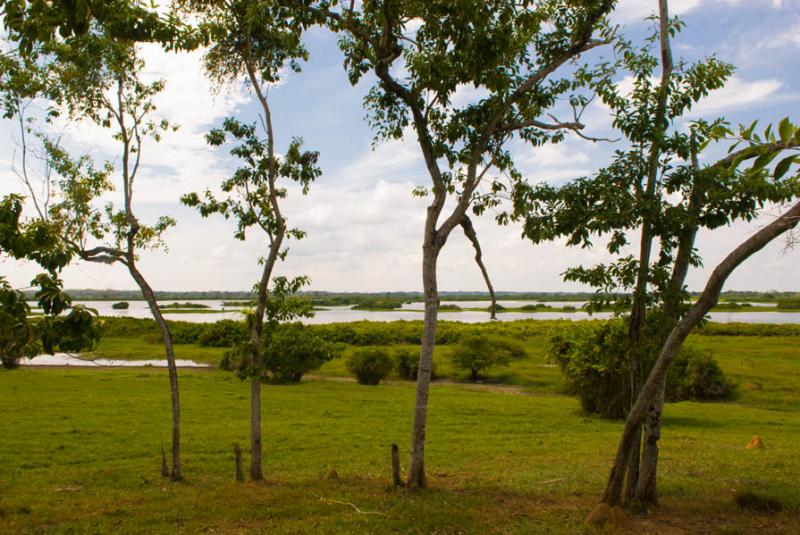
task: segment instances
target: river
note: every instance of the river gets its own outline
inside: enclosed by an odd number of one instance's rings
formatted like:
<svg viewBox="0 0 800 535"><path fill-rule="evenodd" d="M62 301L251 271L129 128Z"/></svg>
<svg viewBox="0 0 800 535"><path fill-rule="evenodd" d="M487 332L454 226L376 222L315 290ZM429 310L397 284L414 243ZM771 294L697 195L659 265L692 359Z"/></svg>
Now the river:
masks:
<svg viewBox="0 0 800 535"><path fill-rule="evenodd" d="M401 309L386 311L354 310L347 306L327 307L316 312L313 318L302 320L310 324L322 324L343 322L368 321L422 320L422 302L405 303ZM733 322L756 323L800 323L800 312L737 312L722 311L709 313L711 321L726 323ZM205 301L180 301L205 305L211 310L223 310L215 313L164 313L168 319L195 322L213 322L223 319L242 319L240 308L223 307L220 300L207 300ZM600 319L611 317L611 312L603 312L590 315L585 312L500 312L496 315L499 321L511 321L523 319L536 319L541 320L564 319L576 320L593 318ZM115 310L111 308L112 301L95 301L79 302L75 303L95 309L101 316L147 318L152 317L145 301L129 301L129 310ZM488 312L475 311L440 311L439 316L441 320L475 323L490 321ZM464 308L488 308L489 305L488 301L443 301L442 304L451 304ZM499 300L498 304L508 308L516 308L536 302L528 301ZM547 305L559 307L568 306L581 307L585 302L546 302ZM763 307L771 304L752 303ZM162 305L169 305L172 301L164 301Z"/></svg>

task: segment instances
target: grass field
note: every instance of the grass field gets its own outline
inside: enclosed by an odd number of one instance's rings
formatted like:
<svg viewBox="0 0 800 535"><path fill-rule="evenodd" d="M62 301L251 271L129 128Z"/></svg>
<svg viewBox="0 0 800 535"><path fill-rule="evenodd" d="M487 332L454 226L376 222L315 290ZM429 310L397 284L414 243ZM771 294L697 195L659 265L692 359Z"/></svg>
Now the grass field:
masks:
<svg viewBox="0 0 800 535"><path fill-rule="evenodd" d="M164 369L25 369L0 373L0 404L6 409L0 429L0 532L139 533L183 532L358 533L576 533L601 492L622 424L583 416L575 399L559 394L559 373L545 362L540 339L528 340L530 357L495 372L488 379L522 386L439 384L432 386L426 462L431 489L420 493L390 488L389 447L395 441L406 464L414 395L414 383L395 381L372 388L323 377L345 375L341 359L327 364L319 373L323 378L294 385L267 385L263 390L265 483L234 482L232 446L238 441L247 451L249 387L228 372L181 370L181 382L185 483L169 483L158 476L161 445L169 446L169 397ZM800 438L800 354L796 337L697 337L690 343L712 351L726 373L740 384L740 398L728 403L683 403L667 405L660 469L661 507L646 516L629 516L624 523L607 528L609 533L796 533L800 511L800 457L796 454ZM781 499L785 511L774 515L740 511L733 499L735 491L746 487L765 490ZM163 349L142 340L105 339L97 352L115 358L161 358ZM177 356L216 363L223 350L184 345L178 347ZM438 372L450 375L446 346L436 354ZM761 451L745 450L744 445L758 432L767 446Z"/></svg>

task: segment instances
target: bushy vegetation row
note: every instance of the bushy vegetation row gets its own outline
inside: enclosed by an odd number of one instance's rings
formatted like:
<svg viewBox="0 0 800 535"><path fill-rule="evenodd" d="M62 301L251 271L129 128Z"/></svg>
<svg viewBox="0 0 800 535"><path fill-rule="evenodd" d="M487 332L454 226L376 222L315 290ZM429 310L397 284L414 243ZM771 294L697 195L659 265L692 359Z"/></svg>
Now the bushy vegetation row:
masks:
<svg viewBox="0 0 800 535"><path fill-rule="evenodd" d="M309 326L314 333L329 342L358 346L392 345L399 344L419 344L422 336L422 322L401 320L393 322L361 322L314 325ZM545 336L560 328L571 325L602 324L604 320L571 321L567 320L518 320L520 321L476 324L467 324L456 322L441 322L437 330L437 345L453 345L466 333L482 333L524 340L539 336ZM225 319L210 323L195 323L183 321L168 321L176 343L195 344L206 347L231 347L236 339L240 338L244 332L243 323L232 320ZM697 335L716 336L800 336L800 325L792 324L709 323L696 331ZM104 330L107 337L143 337L158 342L160 334L154 321L150 319L126 318L104 318Z"/></svg>

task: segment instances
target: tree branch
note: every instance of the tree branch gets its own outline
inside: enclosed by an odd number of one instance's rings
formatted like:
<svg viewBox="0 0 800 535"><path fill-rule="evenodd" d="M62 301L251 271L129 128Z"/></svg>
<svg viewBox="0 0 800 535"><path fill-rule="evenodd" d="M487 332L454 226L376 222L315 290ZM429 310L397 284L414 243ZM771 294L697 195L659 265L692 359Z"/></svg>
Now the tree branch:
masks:
<svg viewBox="0 0 800 535"><path fill-rule="evenodd" d="M464 214L461 224L465 235L471 242L475 250L475 260L482 274L490 295L491 302L490 309L490 319L496 320L496 295L487 270L483 262L481 248L478 237L470 218Z"/></svg>

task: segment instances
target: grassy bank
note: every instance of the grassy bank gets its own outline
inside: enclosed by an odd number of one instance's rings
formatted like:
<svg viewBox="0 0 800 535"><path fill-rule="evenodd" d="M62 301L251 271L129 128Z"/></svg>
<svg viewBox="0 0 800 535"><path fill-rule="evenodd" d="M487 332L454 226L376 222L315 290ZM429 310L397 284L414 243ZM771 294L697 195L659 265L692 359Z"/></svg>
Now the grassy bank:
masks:
<svg viewBox="0 0 800 535"><path fill-rule="evenodd" d="M186 483L168 483L158 477L160 446L168 443L168 399L165 374L158 370L87 370L29 369L0 373L0 403L29 409L7 412L0 435L0 532L154 532L387 533L574 533L598 498L621 424L581 416L575 400L556 394L523 395L516 391L476 390L471 386L439 385L432 388L427 465L432 489L418 494L389 488L389 445L394 441L406 450L414 395L412 383L365 387L350 383L315 381L289 386L269 386L263 391L266 483L253 485L233 482L232 444L247 442L247 385L226 372L181 372ZM800 417L795 413L739 404L680 404L669 406L662 449L661 509L647 518L631 518L613 531L639 533L781 531L791 533L800 505L796 478L800 465L795 449L800 437ZM787 510L775 516L740 512L732 499L735 489L748 485L762 485L779 494ZM747 451L743 446L758 431L768 446L764 451Z"/></svg>

